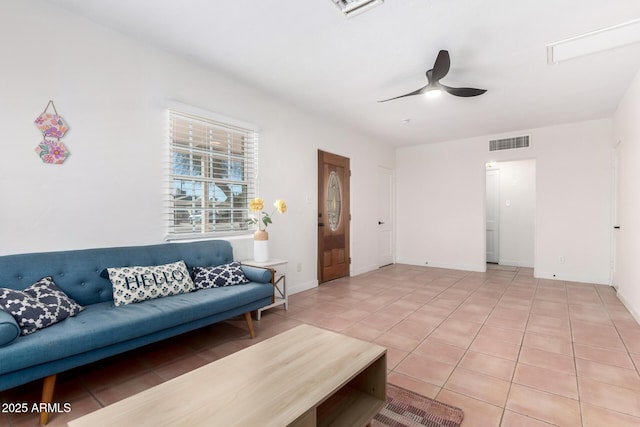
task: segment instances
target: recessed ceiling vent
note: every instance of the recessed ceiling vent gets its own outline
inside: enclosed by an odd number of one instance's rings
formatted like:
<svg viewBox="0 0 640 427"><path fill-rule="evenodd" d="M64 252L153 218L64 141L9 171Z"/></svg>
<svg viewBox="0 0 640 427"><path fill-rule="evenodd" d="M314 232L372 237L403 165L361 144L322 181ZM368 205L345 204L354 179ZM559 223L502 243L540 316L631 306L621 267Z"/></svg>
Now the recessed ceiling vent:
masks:
<svg viewBox="0 0 640 427"><path fill-rule="evenodd" d="M331 0L340 10L346 17L351 17L357 15L366 11L378 5L382 4L385 0Z"/></svg>
<svg viewBox="0 0 640 427"><path fill-rule="evenodd" d="M491 140L489 142L489 151L494 151L515 149L520 148L528 148L530 145L530 135L522 136L501 139Z"/></svg>

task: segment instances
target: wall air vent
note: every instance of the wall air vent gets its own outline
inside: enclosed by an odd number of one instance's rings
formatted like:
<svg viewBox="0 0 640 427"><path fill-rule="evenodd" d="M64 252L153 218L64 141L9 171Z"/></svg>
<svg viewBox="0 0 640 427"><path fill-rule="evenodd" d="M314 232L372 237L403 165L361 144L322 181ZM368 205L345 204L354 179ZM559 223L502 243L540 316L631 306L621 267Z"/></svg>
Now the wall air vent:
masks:
<svg viewBox="0 0 640 427"><path fill-rule="evenodd" d="M340 10L346 17L351 17L357 15L366 11L378 5L382 4L385 0L331 0Z"/></svg>
<svg viewBox="0 0 640 427"><path fill-rule="evenodd" d="M530 145L530 136L526 135L527 136L522 136L507 138L492 140L489 141L489 151L507 150L521 148L528 148Z"/></svg>

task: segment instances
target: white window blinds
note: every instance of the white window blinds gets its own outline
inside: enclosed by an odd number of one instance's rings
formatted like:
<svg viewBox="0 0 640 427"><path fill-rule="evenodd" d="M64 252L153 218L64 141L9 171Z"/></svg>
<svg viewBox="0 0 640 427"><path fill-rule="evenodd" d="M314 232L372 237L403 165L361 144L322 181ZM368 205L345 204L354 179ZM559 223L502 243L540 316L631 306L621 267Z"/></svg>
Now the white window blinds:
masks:
<svg viewBox="0 0 640 427"><path fill-rule="evenodd" d="M169 193L167 219L169 239L204 237L208 235L233 234L248 230L247 220L249 216L248 203L256 195L257 155L258 133L254 130L177 111L169 110L170 153L168 181L167 185Z"/></svg>

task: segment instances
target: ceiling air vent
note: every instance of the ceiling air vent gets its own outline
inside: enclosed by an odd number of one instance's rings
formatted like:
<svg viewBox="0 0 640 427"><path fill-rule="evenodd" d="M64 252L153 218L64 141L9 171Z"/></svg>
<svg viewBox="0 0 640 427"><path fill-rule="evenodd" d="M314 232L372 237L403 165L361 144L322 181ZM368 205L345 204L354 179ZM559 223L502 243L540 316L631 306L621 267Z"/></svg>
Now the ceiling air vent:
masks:
<svg viewBox="0 0 640 427"><path fill-rule="evenodd" d="M382 4L385 0L331 0L340 10L346 17L351 17L357 15L366 11L378 5Z"/></svg>
<svg viewBox="0 0 640 427"><path fill-rule="evenodd" d="M530 136L526 135L527 136L522 136L507 138L492 140L489 141L489 151L507 150L521 148L528 148L530 145Z"/></svg>

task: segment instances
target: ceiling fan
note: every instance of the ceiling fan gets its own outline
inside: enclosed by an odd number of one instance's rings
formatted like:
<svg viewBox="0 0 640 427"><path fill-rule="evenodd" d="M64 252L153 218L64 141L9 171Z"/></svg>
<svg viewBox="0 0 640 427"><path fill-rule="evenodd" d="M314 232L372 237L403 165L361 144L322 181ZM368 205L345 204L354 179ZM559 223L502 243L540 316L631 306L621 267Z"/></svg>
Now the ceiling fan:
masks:
<svg viewBox="0 0 640 427"><path fill-rule="evenodd" d="M428 84L421 88L412 92L399 96L377 102L384 102L405 97L424 94L429 97L433 97L438 95L443 91L447 92L455 96L464 97L471 97L480 95L486 92L486 89L468 88L456 88L447 86L439 82L442 78L446 76L450 68L450 58L447 50L440 50L434 64L433 68L426 72Z"/></svg>

